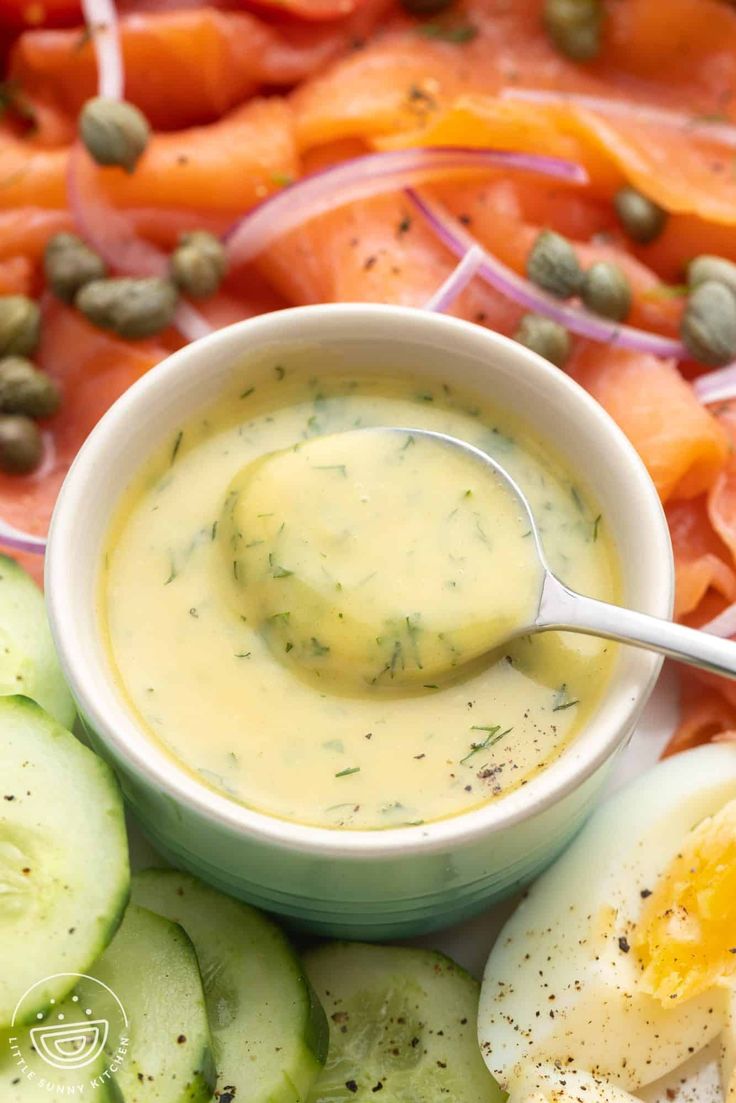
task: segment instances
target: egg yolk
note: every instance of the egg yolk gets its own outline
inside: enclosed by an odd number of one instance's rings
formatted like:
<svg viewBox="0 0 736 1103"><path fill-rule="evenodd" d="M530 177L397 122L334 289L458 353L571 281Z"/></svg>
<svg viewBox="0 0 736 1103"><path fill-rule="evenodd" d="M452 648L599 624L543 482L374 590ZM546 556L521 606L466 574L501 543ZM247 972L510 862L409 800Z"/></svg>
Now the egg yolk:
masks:
<svg viewBox="0 0 736 1103"><path fill-rule="evenodd" d="M643 968L641 987L668 1007L716 986L732 983L736 972L736 803L735 799L690 831L682 847L647 898L634 933L633 946Z"/></svg>

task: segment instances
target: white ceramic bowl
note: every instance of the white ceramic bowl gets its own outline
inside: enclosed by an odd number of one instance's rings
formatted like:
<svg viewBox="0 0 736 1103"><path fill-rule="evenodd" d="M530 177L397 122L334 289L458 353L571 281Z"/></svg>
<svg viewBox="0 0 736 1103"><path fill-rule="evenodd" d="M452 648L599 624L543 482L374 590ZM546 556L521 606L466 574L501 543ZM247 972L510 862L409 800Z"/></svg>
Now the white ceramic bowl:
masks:
<svg viewBox="0 0 736 1103"><path fill-rule="evenodd" d="M177 352L134 384L102 419L81 450L63 486L52 521L47 558L46 583L51 625L63 667L94 746L115 768L135 814L162 854L229 892L321 932L364 938L394 937L436 928L468 916L532 878L556 856L588 814L615 754L631 734L660 670L660 657L623 646L607 693L582 734L559 758L524 787L484 807L436 823L379 831L339 831L282 821L244 807L196 782L138 727L111 678L95 610L95 587L103 540L118 498L149 453L187 418L212 402L246 372L256 382L275 362L312 350L322 368L341 364L362 373L400 366L430 378L447 378L524 417L534 432L551 444L596 497L615 540L622 568L624 602L637 609L666 618L672 613L673 567L667 526L654 487L632 446L602 408L566 375L520 345L480 327L442 315L392 306L344 304L300 308L261 316L222 330Z"/></svg>

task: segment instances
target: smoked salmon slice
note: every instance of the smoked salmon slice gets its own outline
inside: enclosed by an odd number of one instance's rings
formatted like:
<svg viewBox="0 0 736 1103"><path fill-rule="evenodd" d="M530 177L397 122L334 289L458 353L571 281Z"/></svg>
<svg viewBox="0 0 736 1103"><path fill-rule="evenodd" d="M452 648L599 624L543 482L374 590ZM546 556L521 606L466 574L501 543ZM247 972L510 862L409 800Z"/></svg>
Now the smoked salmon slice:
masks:
<svg viewBox="0 0 736 1103"><path fill-rule="evenodd" d="M168 354L168 347L153 341L126 342L94 329L77 312L50 300L45 306L41 342L37 358L39 365L57 380L62 391L63 402L58 414L43 425L46 450L44 463L39 470L28 476L13 476L0 473L0 516L13 526L45 535L57 494L67 470L88 433L106 410L133 382Z"/></svg>
<svg viewBox="0 0 736 1103"><path fill-rule="evenodd" d="M121 37L126 79L126 97L144 112L153 126L160 129L182 128L216 119L265 86L290 86L310 75L347 47L352 38L354 20L342 20L339 26L325 30L312 27L275 27L246 12L222 11L210 6L176 11L130 13L121 17ZM29 30L16 41L10 60L10 76L28 93L64 106L74 116L88 97L95 94L97 77L93 46L81 27L67 30ZM375 11L377 0L370 0Z"/></svg>
<svg viewBox="0 0 736 1103"><path fill-rule="evenodd" d="M680 617L696 612L709 592L719 596L726 605L736 600L736 572L731 551L719 536L711 522L708 503L704 495L688 500L681 499L668 503L666 513L674 551L676 579L675 616Z"/></svg>
<svg viewBox="0 0 736 1103"><path fill-rule="evenodd" d="M353 204L319 217L275 243L259 259L257 267L292 305L320 302L353 301L388 302L419 307L426 302L452 270L456 263L403 196L391 195ZM522 313L519 308L476 280L455 303L452 313L490 326L504 333L512 333Z"/></svg>
<svg viewBox="0 0 736 1103"><path fill-rule="evenodd" d="M571 366L571 374L598 400L624 431L645 463L663 501L679 497L687 498L696 497L706 491L723 468L729 454L729 437L713 415L700 404L691 387L682 377L672 363L639 353L585 343L578 349Z"/></svg>
<svg viewBox="0 0 736 1103"><path fill-rule="evenodd" d="M197 208L205 196L209 212L229 212L235 217L299 174L299 168L291 110L282 98L255 99L208 126L154 134L133 175L116 168L100 170L103 186L111 202L123 206L144 207ZM27 205L61 209L66 207L66 174L70 149L34 149L7 128L0 130L0 208L10 209Z"/></svg>
<svg viewBox="0 0 736 1103"><path fill-rule="evenodd" d="M736 706L730 703L712 686L706 685L689 671L681 670L681 714L680 723L664 751L663 758L669 756L713 740L720 741L731 741L736 739Z"/></svg>

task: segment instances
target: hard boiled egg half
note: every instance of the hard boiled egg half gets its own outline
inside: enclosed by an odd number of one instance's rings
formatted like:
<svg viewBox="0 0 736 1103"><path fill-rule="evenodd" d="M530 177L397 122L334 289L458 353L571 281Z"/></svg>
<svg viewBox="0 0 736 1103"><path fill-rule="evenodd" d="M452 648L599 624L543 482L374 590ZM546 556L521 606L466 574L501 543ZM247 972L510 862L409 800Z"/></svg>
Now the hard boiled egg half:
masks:
<svg viewBox="0 0 736 1103"><path fill-rule="evenodd" d="M479 1012L479 1039L488 1067L510 1093L510 1103L622 1103L641 1087L671 1071L720 1034L723 1042L722 1076L727 1103L736 1101L736 745L705 745L661 763L614 796L598 811L565 854L533 886L499 936L486 966Z"/></svg>

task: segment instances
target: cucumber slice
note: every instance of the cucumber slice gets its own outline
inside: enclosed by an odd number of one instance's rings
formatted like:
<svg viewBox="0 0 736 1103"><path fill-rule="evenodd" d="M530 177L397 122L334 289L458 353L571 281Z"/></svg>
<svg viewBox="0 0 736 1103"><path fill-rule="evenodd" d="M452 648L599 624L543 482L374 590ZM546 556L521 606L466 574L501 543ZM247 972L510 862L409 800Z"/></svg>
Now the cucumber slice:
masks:
<svg viewBox="0 0 736 1103"><path fill-rule="evenodd" d="M13 695L22 694L34 700L65 727L71 728L75 715L75 706L62 674L57 658L47 619L43 595L35 583L17 562L5 555L0 554L0 695Z"/></svg>
<svg viewBox="0 0 736 1103"><path fill-rule="evenodd" d="M188 875L174 870L148 870L133 877L133 901L182 925L194 944L202 973L217 1066L217 1087L221 1099L227 1097L252 1103L300 1103L307 1095L325 1060L328 1030L323 1012L286 937L272 922L254 909L224 895Z"/></svg>
<svg viewBox="0 0 736 1103"><path fill-rule="evenodd" d="M478 982L443 954L423 950L352 943L329 943L305 954L305 969L325 1007L330 1025L330 1043L326 1067L309 1095L309 1103L361 1103L378 1098L383 1103L433 1103L450 1099L454 1103L504 1103L506 1096L485 1066L477 1041Z"/></svg>
<svg viewBox="0 0 736 1103"><path fill-rule="evenodd" d="M106 984L123 1004L129 1020L127 1054L115 1076L124 1103L204 1103L211 1099L215 1086L214 1058L203 989L195 949L181 926L131 904L115 937L91 971L91 975ZM84 1002L88 991L99 992L99 987L83 979L75 990ZM107 1055L113 1057L114 1047Z"/></svg>
<svg viewBox="0 0 736 1103"><path fill-rule="evenodd" d="M86 972L112 938L125 908L129 889L128 851L121 794L111 769L33 702L23 697L0 697L0 1029L10 1027L18 1000L23 1000L14 1026L24 1025L49 1006L52 998L59 1002L75 983L65 974Z"/></svg>
<svg viewBox="0 0 736 1103"><path fill-rule="evenodd" d="M27 1027L0 1037L0 1100L4 1103L39 1103L43 1100L64 1098L85 1099L92 1103L122 1103L120 1094L108 1071L108 1056L103 1052L90 1064L81 1069L62 1070L51 1066L40 1056L34 1045ZM75 1006L70 1002L60 1004L58 1009L72 1017L75 1013Z"/></svg>

